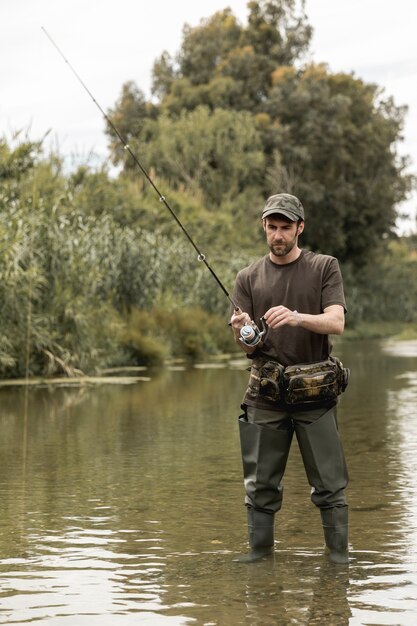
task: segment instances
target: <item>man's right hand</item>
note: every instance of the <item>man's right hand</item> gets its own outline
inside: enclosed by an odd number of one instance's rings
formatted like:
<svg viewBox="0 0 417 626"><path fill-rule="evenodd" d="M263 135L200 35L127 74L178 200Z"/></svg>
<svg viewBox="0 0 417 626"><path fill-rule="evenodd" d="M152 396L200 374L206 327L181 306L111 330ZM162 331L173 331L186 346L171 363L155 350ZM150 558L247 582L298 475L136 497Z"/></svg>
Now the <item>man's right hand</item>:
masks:
<svg viewBox="0 0 417 626"><path fill-rule="evenodd" d="M238 339L240 335L240 329L247 323L251 322L250 316L246 313L241 311L240 309L236 309L232 315L230 322L232 328L236 339Z"/></svg>
<svg viewBox="0 0 417 626"><path fill-rule="evenodd" d="M234 312L231 318L230 323L234 334L234 338L236 342L241 348L245 352L250 355L257 348L254 346L249 346L244 343L240 340L240 331L242 327L246 324L251 324L251 319L248 313L243 312L239 309L234 311Z"/></svg>

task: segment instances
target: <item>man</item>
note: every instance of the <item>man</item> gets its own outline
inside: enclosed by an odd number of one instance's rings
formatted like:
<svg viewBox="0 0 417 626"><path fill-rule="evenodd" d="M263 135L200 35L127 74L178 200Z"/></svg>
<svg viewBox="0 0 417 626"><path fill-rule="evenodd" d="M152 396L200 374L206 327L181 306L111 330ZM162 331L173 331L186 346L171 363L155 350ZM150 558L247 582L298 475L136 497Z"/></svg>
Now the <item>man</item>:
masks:
<svg viewBox="0 0 417 626"><path fill-rule="evenodd" d="M337 359L330 357L331 347L329 334L341 334L344 329L345 301L339 265L335 258L301 249L298 244L298 238L304 230L304 209L299 199L289 194L281 193L268 198L262 213L262 221L270 253L238 273L233 298L238 307L232 314L231 323L235 339L251 360L251 373L243 404L244 414L239 417L239 426L247 509L250 553L235 559L242 562L252 562L273 554L274 536L274 515L281 509L283 489L281 484L294 431L297 439L308 479L312 489L311 499L320 510L327 550L333 563L348 562L348 510L344 491L348 481L345 459L337 428L336 413L337 396L346 388L348 372ZM261 321L266 332L260 335Z"/></svg>

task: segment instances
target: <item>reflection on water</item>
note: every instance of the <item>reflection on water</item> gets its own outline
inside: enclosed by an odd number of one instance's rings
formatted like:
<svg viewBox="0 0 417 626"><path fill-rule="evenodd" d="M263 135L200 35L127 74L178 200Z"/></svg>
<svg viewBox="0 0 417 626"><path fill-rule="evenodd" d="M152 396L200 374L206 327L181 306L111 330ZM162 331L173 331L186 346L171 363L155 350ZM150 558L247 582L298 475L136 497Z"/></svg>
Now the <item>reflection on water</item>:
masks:
<svg viewBox="0 0 417 626"><path fill-rule="evenodd" d="M0 389L0 501L0 624L38 623L50 626L122 626L131 624L202 625L415 625L417 610L417 375L417 348L410 344L340 343L336 352L352 370L352 380L339 408L339 421L351 477L348 493L351 513L351 559L349 567L336 567L325 561L319 515L309 500L309 490L296 444L292 449L285 481L284 506L278 517L275 561L244 566L232 562L232 555L247 548L237 418L247 375L243 364L159 372L150 382L94 388L30 388L25 413L25 392L19 389Z"/></svg>

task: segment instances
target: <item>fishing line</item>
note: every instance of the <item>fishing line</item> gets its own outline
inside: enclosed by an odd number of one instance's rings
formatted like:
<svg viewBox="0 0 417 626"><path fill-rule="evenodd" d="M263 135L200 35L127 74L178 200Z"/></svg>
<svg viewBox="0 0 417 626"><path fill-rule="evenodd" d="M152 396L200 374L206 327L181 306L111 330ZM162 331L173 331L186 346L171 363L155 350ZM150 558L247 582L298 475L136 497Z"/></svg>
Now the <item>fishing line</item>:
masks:
<svg viewBox="0 0 417 626"><path fill-rule="evenodd" d="M203 262L236 311L239 309L230 296L225 287L217 275L208 263L205 256L200 250L164 196L159 190L154 182L139 159L127 143L118 129L97 101L83 80L65 56L59 47L43 26L41 29L67 65L99 110L123 146L152 187L158 195L160 202L164 204L197 253L197 258L199 262Z"/></svg>

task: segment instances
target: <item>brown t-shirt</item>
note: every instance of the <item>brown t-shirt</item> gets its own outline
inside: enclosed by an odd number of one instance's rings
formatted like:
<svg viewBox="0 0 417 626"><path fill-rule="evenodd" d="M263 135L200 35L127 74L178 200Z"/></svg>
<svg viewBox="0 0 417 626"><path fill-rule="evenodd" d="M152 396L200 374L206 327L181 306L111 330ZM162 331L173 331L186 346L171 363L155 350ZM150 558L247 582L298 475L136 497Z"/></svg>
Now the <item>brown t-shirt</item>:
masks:
<svg viewBox="0 0 417 626"><path fill-rule="evenodd" d="M281 265L273 263L268 255L240 271L237 276L233 297L233 301L259 325L260 318L272 307L282 305L292 310L313 315L322 313L326 307L336 304L346 307L341 274L337 258L302 250L300 256L292 263ZM275 359L284 366L323 360L327 358L331 351L331 344L328 335L318 334L300 327L291 327L286 325L277 329L267 329L262 349L256 351L256 356L265 356Z"/></svg>

